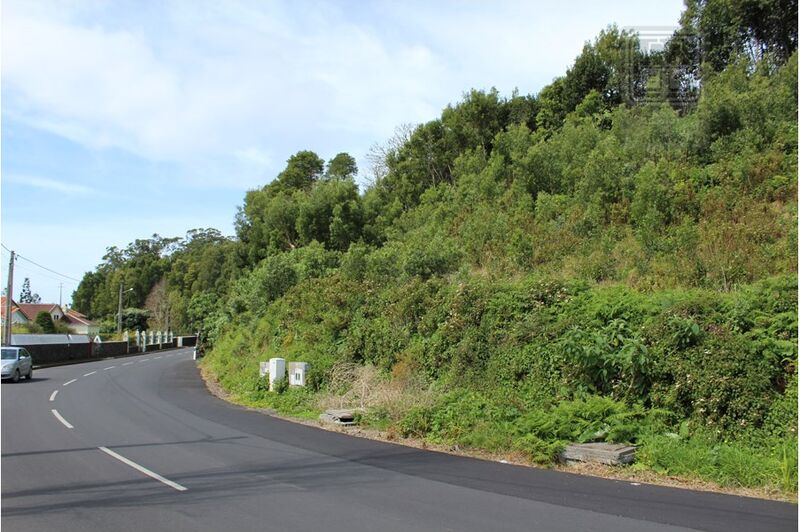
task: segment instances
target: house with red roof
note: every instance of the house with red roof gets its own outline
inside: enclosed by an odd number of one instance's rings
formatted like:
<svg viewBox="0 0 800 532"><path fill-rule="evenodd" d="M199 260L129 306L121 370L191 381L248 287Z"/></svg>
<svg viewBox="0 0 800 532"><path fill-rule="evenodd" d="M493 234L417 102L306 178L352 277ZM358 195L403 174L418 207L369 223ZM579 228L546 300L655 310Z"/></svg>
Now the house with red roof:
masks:
<svg viewBox="0 0 800 532"><path fill-rule="evenodd" d="M35 304L29 303L16 303L12 298L11 307L12 325L34 322L37 315L41 312L47 312L50 316L53 322L62 322L69 328L72 333L77 334L95 335L99 333L100 327L78 311L69 309L65 312L60 305L49 303L43 304L39 303ZM6 310L5 295L0 298L0 305L2 305L2 322L5 323L5 316Z"/></svg>
<svg viewBox="0 0 800 532"><path fill-rule="evenodd" d="M90 320L83 314L73 309L68 309L65 314L63 320L74 334L85 334L94 336L100 333L100 326L94 322Z"/></svg>
<svg viewBox="0 0 800 532"><path fill-rule="evenodd" d="M11 302L12 325L24 323L31 321L12 299ZM0 323L5 324L6 316L6 296L0 296Z"/></svg>
<svg viewBox="0 0 800 532"><path fill-rule="evenodd" d="M37 315L42 312L48 313L53 321L54 323L62 320L64 316L64 312L59 304L23 303L18 303L17 306L20 310L30 322L35 321Z"/></svg>

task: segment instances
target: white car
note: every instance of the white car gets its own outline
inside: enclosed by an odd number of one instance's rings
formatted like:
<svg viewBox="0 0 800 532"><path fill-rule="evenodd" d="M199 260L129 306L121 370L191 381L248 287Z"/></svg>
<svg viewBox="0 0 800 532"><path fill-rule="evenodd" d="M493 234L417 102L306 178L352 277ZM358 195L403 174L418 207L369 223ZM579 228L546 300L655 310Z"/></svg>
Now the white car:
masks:
<svg viewBox="0 0 800 532"><path fill-rule="evenodd" d="M2 347L1 351L2 365L2 379L10 379L14 382L18 382L23 375L29 380L32 379L33 372L31 355L24 348L18 347Z"/></svg>

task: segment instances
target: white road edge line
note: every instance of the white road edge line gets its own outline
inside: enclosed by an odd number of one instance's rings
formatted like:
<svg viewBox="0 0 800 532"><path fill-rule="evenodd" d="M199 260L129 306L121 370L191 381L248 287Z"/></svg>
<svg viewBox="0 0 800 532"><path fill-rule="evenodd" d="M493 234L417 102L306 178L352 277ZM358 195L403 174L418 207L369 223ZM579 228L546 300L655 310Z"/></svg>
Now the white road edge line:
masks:
<svg viewBox="0 0 800 532"><path fill-rule="evenodd" d="M105 447L100 446L98 449L146 475L167 485L178 491L186 491L187 488L160 475L132 461Z"/></svg>
<svg viewBox="0 0 800 532"><path fill-rule="evenodd" d="M57 394L58 394L58 390L54 390L56 391L53 391L49 399L50 402L52 402L54 401Z"/></svg>
<svg viewBox="0 0 800 532"><path fill-rule="evenodd" d="M73 379L64 383L63 386L66 386L77 381L77 379Z"/></svg>
<svg viewBox="0 0 800 532"><path fill-rule="evenodd" d="M88 373L87 373L83 375L83 377L87 377L97 373L97 371L93 371Z"/></svg>
<svg viewBox="0 0 800 532"><path fill-rule="evenodd" d="M53 409L51 411L54 416L64 425L69 429L73 429L74 427L61 416L57 410Z"/></svg>
<svg viewBox="0 0 800 532"><path fill-rule="evenodd" d="M107 371L116 367L117 366L109 366L111 367L107 367L102 370Z"/></svg>

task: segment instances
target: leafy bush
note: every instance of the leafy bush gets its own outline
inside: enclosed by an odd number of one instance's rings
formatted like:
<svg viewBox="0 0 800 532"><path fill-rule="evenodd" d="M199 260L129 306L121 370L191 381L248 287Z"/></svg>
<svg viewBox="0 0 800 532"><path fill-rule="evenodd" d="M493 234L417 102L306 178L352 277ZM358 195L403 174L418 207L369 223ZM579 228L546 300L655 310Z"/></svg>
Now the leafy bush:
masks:
<svg viewBox="0 0 800 532"><path fill-rule="evenodd" d="M432 425L432 413L430 408L422 407L416 407L411 410L399 421L398 426L400 434L404 437L424 437L431 431Z"/></svg>

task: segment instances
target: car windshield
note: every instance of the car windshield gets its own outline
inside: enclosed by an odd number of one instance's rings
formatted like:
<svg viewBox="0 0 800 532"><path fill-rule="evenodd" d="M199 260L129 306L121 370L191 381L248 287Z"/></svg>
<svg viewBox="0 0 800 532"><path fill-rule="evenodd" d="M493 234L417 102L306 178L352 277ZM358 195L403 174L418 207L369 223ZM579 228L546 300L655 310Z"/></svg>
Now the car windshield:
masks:
<svg viewBox="0 0 800 532"><path fill-rule="evenodd" d="M2 360L16 360L17 356L17 350L4 348L3 350L2 348Z"/></svg>

